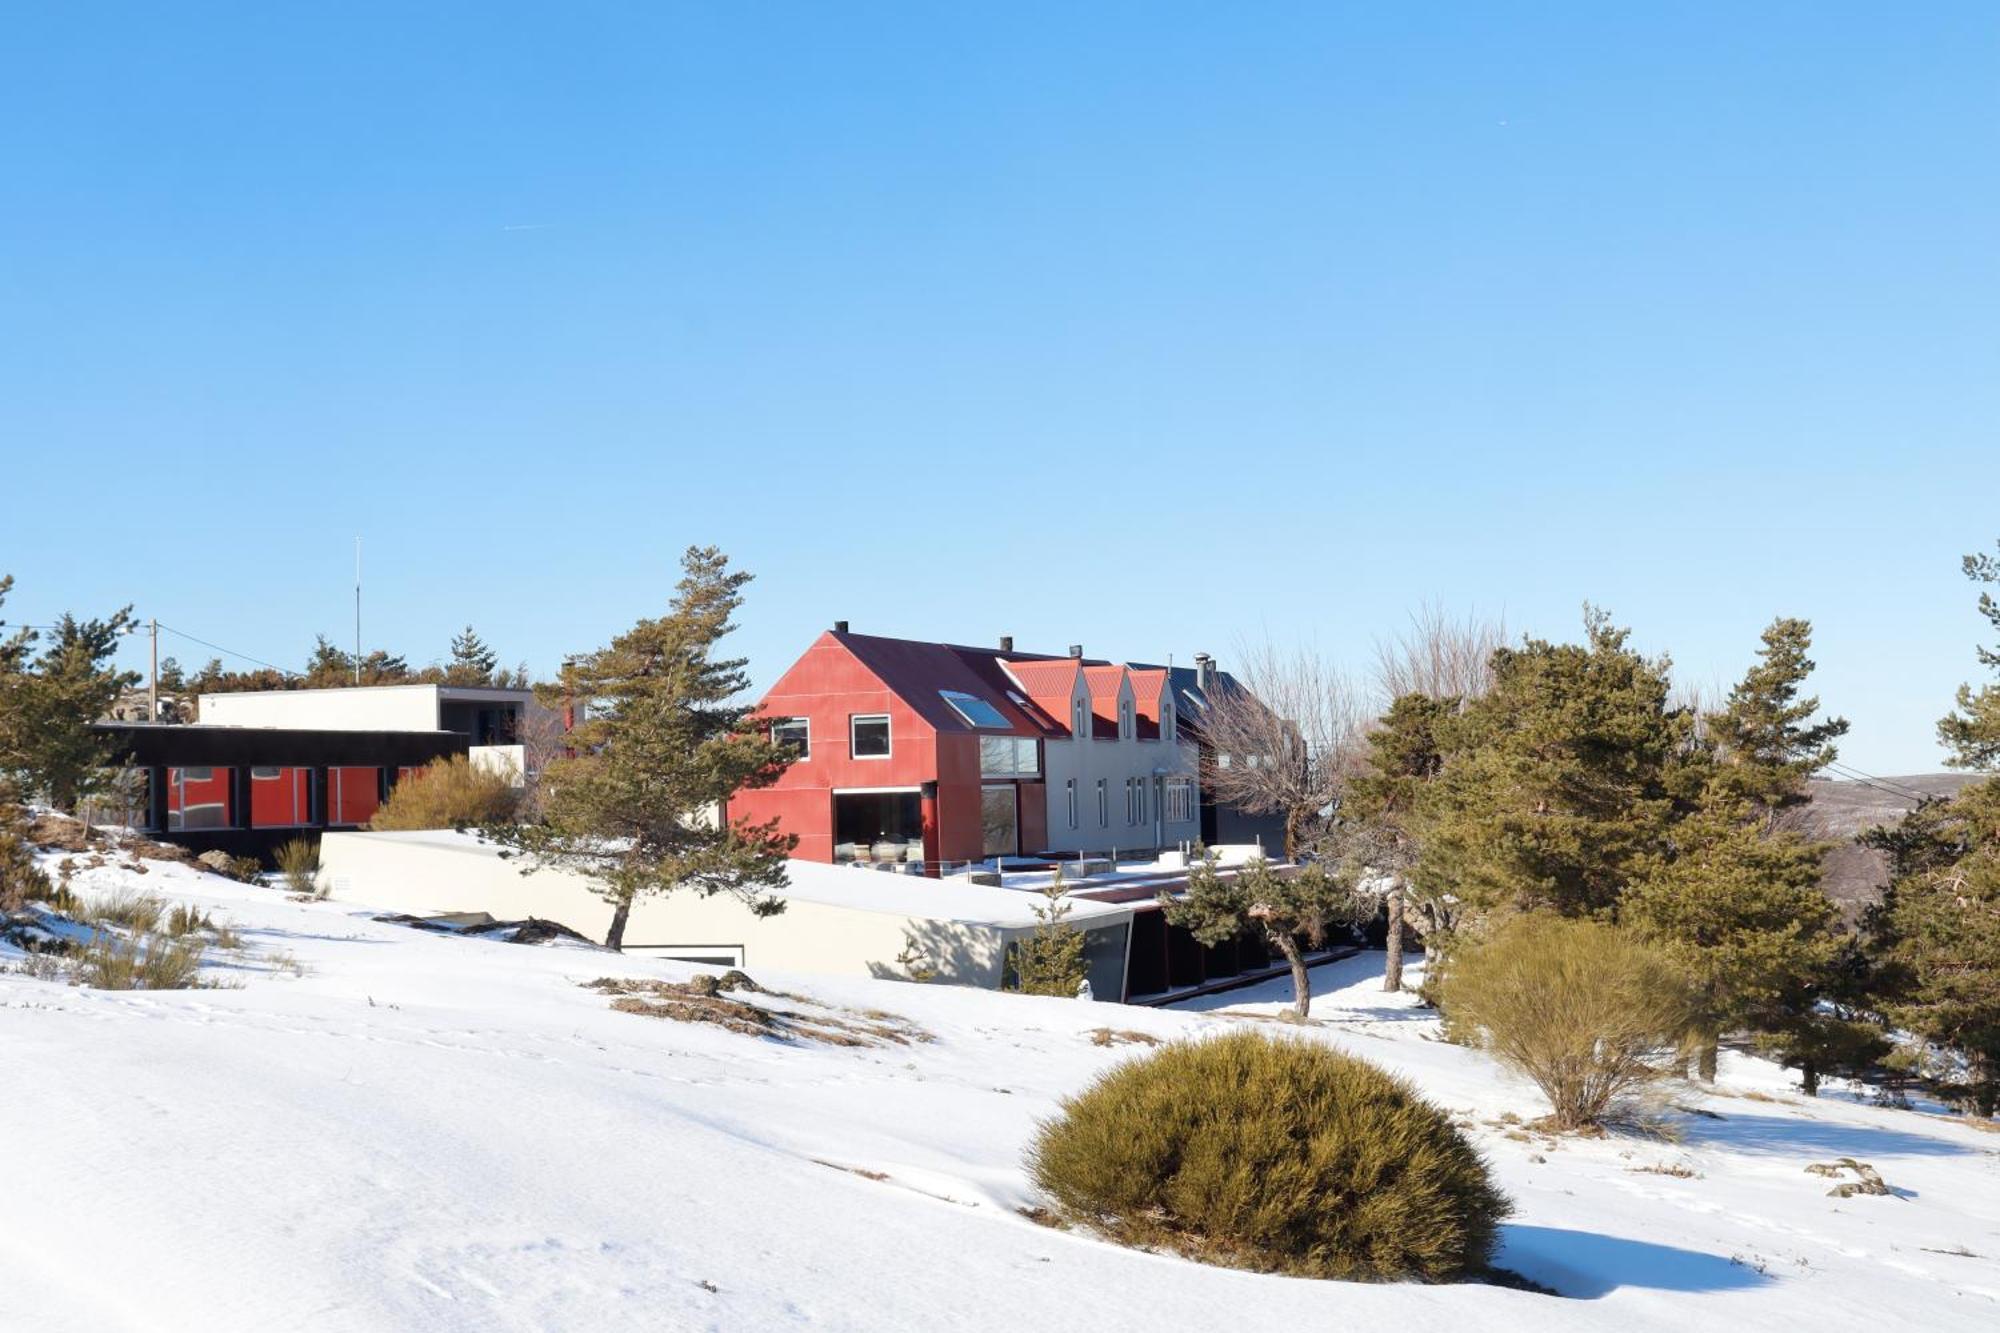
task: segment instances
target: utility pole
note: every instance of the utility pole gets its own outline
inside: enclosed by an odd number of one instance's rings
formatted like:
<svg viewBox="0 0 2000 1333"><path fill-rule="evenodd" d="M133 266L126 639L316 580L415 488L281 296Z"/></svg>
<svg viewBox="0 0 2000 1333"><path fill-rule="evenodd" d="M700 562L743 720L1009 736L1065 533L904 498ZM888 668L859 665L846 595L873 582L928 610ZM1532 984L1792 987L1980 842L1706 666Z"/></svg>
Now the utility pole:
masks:
<svg viewBox="0 0 2000 1333"><path fill-rule="evenodd" d="M158 645L159 623L156 616L149 619L150 641L150 676L148 696L148 723L154 723L159 721L159 703L158 694L159 662Z"/></svg>

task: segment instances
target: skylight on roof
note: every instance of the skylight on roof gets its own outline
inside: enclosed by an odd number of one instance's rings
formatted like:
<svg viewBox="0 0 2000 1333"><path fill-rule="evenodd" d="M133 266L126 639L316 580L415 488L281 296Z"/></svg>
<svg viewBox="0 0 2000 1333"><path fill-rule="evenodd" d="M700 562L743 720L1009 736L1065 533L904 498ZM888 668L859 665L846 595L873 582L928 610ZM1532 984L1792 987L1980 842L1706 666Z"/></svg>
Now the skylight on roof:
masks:
<svg viewBox="0 0 2000 1333"><path fill-rule="evenodd" d="M1011 728L1012 724L988 701L977 696L957 691L939 690L940 695L970 726L989 728Z"/></svg>

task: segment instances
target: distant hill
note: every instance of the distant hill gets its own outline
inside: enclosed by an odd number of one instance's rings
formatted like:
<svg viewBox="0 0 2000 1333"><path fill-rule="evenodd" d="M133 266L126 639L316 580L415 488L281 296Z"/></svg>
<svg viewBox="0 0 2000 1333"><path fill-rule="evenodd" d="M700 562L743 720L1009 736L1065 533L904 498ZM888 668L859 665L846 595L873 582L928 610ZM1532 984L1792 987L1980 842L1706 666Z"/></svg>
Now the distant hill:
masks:
<svg viewBox="0 0 2000 1333"><path fill-rule="evenodd" d="M1984 775L1964 773L1940 773L1856 781L1814 779L1810 784L1811 800L1806 812L1813 832L1837 843L1826 859L1822 886L1850 921L1880 898L1888 878L1887 858L1882 852L1854 845L1853 839L1872 828L1896 823L1924 797L1949 797Z"/></svg>

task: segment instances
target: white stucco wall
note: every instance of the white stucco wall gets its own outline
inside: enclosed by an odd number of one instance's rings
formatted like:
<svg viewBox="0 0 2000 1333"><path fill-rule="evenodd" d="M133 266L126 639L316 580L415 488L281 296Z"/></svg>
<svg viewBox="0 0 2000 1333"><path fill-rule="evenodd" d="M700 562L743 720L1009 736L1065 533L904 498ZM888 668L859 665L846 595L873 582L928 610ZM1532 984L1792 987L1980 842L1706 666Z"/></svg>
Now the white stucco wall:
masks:
<svg viewBox="0 0 2000 1333"><path fill-rule="evenodd" d="M630 951L698 953L736 949L744 966L823 974L874 976L902 975L895 960L912 938L945 981L997 988L1008 941L1033 930L1037 894L793 860L784 913L758 918L733 896L678 893L641 899L634 907L624 938ZM613 910L581 877L553 870L521 875L518 865L469 835L441 832L328 832L321 841L322 866L334 901L421 915L481 911L503 920L534 916L559 922L595 940L605 937ZM1088 930L1129 928L1133 909L1123 905L1074 900L1070 921Z"/></svg>
<svg viewBox="0 0 2000 1333"><path fill-rule="evenodd" d="M438 687L430 684L409 685L211 694L199 697L198 717L206 725L336 730L433 731L439 728Z"/></svg>
<svg viewBox="0 0 2000 1333"><path fill-rule="evenodd" d="M1134 850L1159 846L1170 848L1199 836L1198 790L1189 803L1189 818L1178 822L1164 820L1164 788L1155 782L1149 787L1146 822L1137 826L1126 821L1125 781L1128 776L1153 779L1161 768L1170 776L1197 777L1197 747L1177 741L1153 740L1049 739L1043 744L1048 808L1048 851L1105 851L1113 847ZM1078 827L1070 828L1065 782L1074 777L1078 786ZM1109 825L1099 823L1096 784L1099 778L1107 779Z"/></svg>

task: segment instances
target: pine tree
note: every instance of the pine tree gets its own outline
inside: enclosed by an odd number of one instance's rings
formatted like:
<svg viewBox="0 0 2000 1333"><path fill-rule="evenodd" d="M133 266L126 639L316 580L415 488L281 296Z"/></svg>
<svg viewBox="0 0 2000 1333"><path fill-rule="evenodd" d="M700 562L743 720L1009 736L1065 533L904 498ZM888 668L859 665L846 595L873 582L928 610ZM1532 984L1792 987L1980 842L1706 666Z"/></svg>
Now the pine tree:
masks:
<svg viewBox="0 0 2000 1333"><path fill-rule="evenodd" d="M1349 886L1318 864L1309 864L1288 875L1279 873L1262 857L1254 858L1228 878L1218 872L1212 857L1204 857L1192 866L1184 897L1176 898L1162 890L1159 901L1168 924L1189 930L1201 944L1214 948L1245 934L1258 933L1287 960L1292 973L1295 999L1292 1015L1301 1021L1308 1016L1311 998L1310 980L1304 960L1305 951L1322 947L1332 925L1358 920L1367 910Z"/></svg>
<svg viewBox="0 0 2000 1333"><path fill-rule="evenodd" d="M138 673L119 671L109 664L132 622L129 606L104 619L81 621L65 613L50 632L48 643L30 665L22 665L30 646L41 641L33 631L10 638L0 670L0 772L15 772L29 791L39 793L58 809L73 812L86 797L108 789L116 780L115 766L122 761L113 744L92 725L107 714L121 692L139 681Z"/></svg>
<svg viewBox="0 0 2000 1333"><path fill-rule="evenodd" d="M1587 608L1584 645L1533 640L1494 653L1492 688L1460 714L1438 720L1442 769L1426 790L1415 832L1420 850L1410 878L1420 893L1435 897L1455 895L1474 911L1551 909L1567 916L1609 915L1638 864L1657 850L1695 782L1688 768L1693 719L1668 703L1667 661L1645 658L1627 646L1628 632Z"/></svg>
<svg viewBox="0 0 2000 1333"><path fill-rule="evenodd" d="M1825 847L1793 832L1770 833L1747 800L1732 797L1718 786L1705 808L1676 824L1667 847L1643 863L1620 900L1620 920L1662 947L1689 980L1693 1001L1693 1040L1702 1079L1714 1081L1719 1035L1737 1028L1771 1024L1785 995L1803 988L1835 959L1839 943L1829 932L1835 910L1818 885Z"/></svg>
<svg viewBox="0 0 2000 1333"><path fill-rule="evenodd" d="M1854 935L1837 936L1833 959L1781 996L1774 1012L1766 1017L1767 1032L1760 1038L1760 1047L1786 1067L1799 1070L1804 1095L1817 1096L1825 1075L1857 1076L1890 1053L1891 1047L1874 1006L1875 983L1873 962Z"/></svg>
<svg viewBox="0 0 2000 1333"><path fill-rule="evenodd" d="M1352 878L1380 881L1387 922L1383 990L1393 992L1402 988L1405 923L1414 917L1423 933L1442 934L1449 924L1451 898L1415 898L1410 875L1417 862L1418 844L1415 830L1428 789L1444 766L1438 735L1441 725L1459 710L1461 701L1408 693L1396 699L1367 738L1368 752L1363 770L1350 781L1339 811L1337 842L1342 863Z"/></svg>
<svg viewBox="0 0 2000 1333"><path fill-rule="evenodd" d="M1707 716L1709 742L1715 747L1717 768L1711 779L1727 796L1749 802L1772 824L1779 813L1807 801L1807 779L1836 758L1835 742L1848 731L1848 722L1837 717L1811 723L1820 708L1817 697L1800 697L1801 686L1816 666L1808 655L1811 645L1811 623L1798 618L1778 618L1763 633L1758 662L1729 693L1725 709Z"/></svg>
<svg viewBox="0 0 2000 1333"><path fill-rule="evenodd" d="M726 558L714 548L689 548L669 614L642 621L604 648L569 660L558 683L542 691L551 706L573 701L583 712L568 740L574 756L553 760L544 772L541 823L487 829L488 835L526 861L526 872L557 867L585 875L614 908L606 945L620 948L631 910L640 898L687 888L703 895L731 892L762 916L782 910L784 903L769 892L785 884L785 859L795 842L776 823L729 822L717 815L737 791L774 782L792 756L749 720L753 708L739 702L749 685L744 660L715 657L750 575L729 570Z"/></svg>
<svg viewBox="0 0 2000 1333"><path fill-rule="evenodd" d="M1870 840L1891 853L1893 876L1883 902L1871 916L1875 945L1888 965L1883 1006L1893 1024L1957 1053L1965 1063L1965 1092L1981 1115L1992 1116L2000 1102L2000 777L1963 789L1953 800L1928 802L1908 816L1900 827Z"/></svg>
<svg viewBox="0 0 2000 1333"><path fill-rule="evenodd" d="M1075 997L1088 974L1085 933L1066 920L1073 911L1059 866L1051 880L1040 892L1047 902L1033 906L1038 923L1032 934L1014 943L1011 951L1012 989L1026 994Z"/></svg>
<svg viewBox="0 0 2000 1333"><path fill-rule="evenodd" d="M374 649L361 657L358 674L353 656L336 646L323 635L318 635L300 682L305 688L335 688L359 685L367 686L402 683L413 679L405 657Z"/></svg>
<svg viewBox="0 0 2000 1333"><path fill-rule="evenodd" d="M1947 761L1951 766L1981 770L2000 769L2000 683L1988 683L1975 691L1970 684L1961 685L1957 693L1957 709L1937 724L1940 740L1951 753ZM2000 584L2000 558L1984 553L1963 557L1963 568L1967 577L1980 584ZM2000 603L1991 592L1981 591L1977 608L1996 632L2000 632ZM1976 648L1978 660L1989 669L2000 673L2000 646Z"/></svg>
<svg viewBox="0 0 2000 1333"><path fill-rule="evenodd" d="M467 625L462 633L453 637L450 648L451 660L444 673L444 684L466 686L482 686L494 684L499 661L497 655L480 637L471 626Z"/></svg>
<svg viewBox="0 0 2000 1333"><path fill-rule="evenodd" d="M1720 1035L1726 1030L1776 1023L1784 997L1807 989L1839 950L1830 930L1835 912L1818 885L1827 846L1779 824L1780 813L1806 802L1809 775L1836 757L1835 740L1848 729L1842 718L1810 723L1819 710L1817 698L1801 698L1801 687L1812 670L1809 623L1782 617L1765 630L1758 661L1731 691L1724 710L1709 715L1707 745L1687 752L1681 777L1705 779L1698 800L1673 825L1655 854L1643 859L1620 903L1621 919L1664 947L1689 978L1695 1003L1692 1039L1701 1078L1713 1082Z"/></svg>

